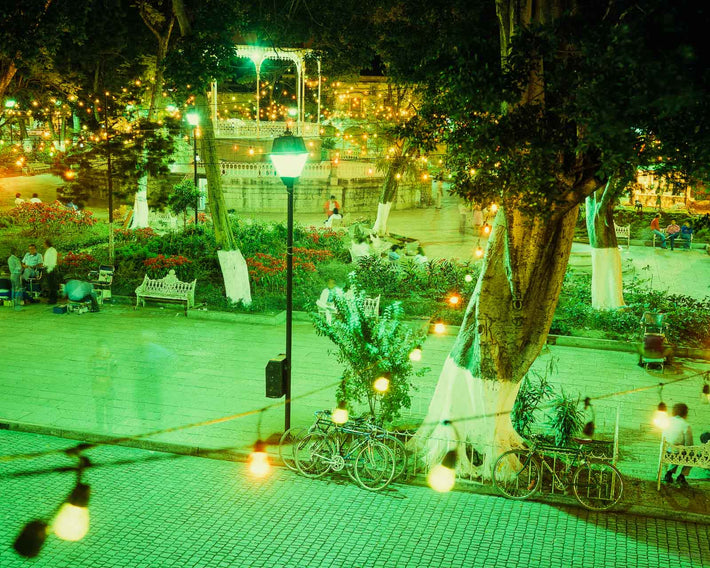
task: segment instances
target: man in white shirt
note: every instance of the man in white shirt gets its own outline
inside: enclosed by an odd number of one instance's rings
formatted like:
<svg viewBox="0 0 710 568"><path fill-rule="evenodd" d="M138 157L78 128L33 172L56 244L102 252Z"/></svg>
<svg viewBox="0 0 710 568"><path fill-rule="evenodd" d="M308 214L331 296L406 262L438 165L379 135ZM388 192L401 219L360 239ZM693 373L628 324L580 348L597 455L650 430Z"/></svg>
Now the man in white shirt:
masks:
<svg viewBox="0 0 710 568"><path fill-rule="evenodd" d="M22 257L23 279L25 280L36 277L40 268L42 267L43 261L43 257L37 250L36 245L30 244L28 248L30 250Z"/></svg>
<svg viewBox="0 0 710 568"><path fill-rule="evenodd" d="M57 303L59 283L59 274L57 268L58 258L58 254L50 239L45 239L45 245L46 249L43 256L43 260L49 296L49 305Z"/></svg>
<svg viewBox="0 0 710 568"><path fill-rule="evenodd" d="M21 193L16 193L15 196L15 201L14 199L15 206L18 206L26 202L25 201L21 196Z"/></svg>
<svg viewBox="0 0 710 568"><path fill-rule="evenodd" d="M674 445L689 446L693 445L692 431L690 425L687 421L688 411L687 404L679 403L673 406L672 411L672 417L668 426L663 435L665 440L669 443ZM688 485L685 477L690 472L691 468L686 465L676 479L679 485L684 486ZM677 469L677 465L669 466L663 481L667 483L672 483L673 479L673 475Z"/></svg>
<svg viewBox="0 0 710 568"><path fill-rule="evenodd" d="M40 203L42 202L37 193L33 193L31 200L30 198L30 203Z"/></svg>

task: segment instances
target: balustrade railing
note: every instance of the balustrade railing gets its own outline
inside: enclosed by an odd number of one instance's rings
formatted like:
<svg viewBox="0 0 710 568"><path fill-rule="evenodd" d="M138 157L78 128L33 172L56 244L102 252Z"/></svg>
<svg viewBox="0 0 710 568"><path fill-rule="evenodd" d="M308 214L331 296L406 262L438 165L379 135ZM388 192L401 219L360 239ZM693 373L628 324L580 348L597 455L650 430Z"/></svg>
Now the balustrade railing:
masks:
<svg viewBox="0 0 710 568"><path fill-rule="evenodd" d="M268 138L281 136L285 131L289 123L285 122L269 121L260 122L258 128L256 121L246 121L238 119L226 119L222 120L218 120L215 126L217 137L242 138ZM290 123L291 130L296 134L305 137L318 137L320 134L319 125L314 123L301 123L303 124Z"/></svg>

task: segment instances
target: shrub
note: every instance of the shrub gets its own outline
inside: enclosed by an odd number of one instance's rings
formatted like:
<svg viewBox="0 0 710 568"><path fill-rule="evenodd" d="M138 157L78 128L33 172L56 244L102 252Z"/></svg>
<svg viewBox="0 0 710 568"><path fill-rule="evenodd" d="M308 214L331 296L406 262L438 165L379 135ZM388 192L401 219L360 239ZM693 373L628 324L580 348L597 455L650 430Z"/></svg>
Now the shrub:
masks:
<svg viewBox="0 0 710 568"><path fill-rule="evenodd" d="M60 259L60 265L66 276L75 276L76 278L85 279L90 271L96 269L98 264L94 256L87 253L75 253L70 251L64 254Z"/></svg>
<svg viewBox="0 0 710 568"><path fill-rule="evenodd" d="M25 227L26 234L37 237L42 236L55 236L63 232L77 230L83 227L93 226L96 222L92 212L87 210L77 211L65 207L57 202L51 204L45 203L24 203L11 209L9 214L18 225Z"/></svg>
<svg viewBox="0 0 710 568"><path fill-rule="evenodd" d="M180 255L173 255L167 256L160 254L156 256L144 259L143 264L149 276L155 278L162 278L171 270L175 270L177 277L181 279L188 279L188 274L187 265L191 265L192 261L185 257Z"/></svg>

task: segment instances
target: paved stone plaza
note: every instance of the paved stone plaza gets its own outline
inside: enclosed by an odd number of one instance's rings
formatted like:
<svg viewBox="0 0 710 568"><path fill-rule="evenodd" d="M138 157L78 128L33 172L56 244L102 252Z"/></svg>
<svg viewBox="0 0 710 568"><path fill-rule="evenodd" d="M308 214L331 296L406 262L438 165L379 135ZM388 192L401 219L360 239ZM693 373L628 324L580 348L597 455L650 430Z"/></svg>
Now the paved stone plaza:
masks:
<svg viewBox="0 0 710 568"><path fill-rule="evenodd" d="M285 325L215 320L206 312L192 312L186 319L179 307L137 309L124 305L106 305L100 313L55 315L48 306L39 303L19 310L0 309L0 324L8 340L0 344L0 419L75 431L120 436L138 434L262 408L276 401L265 398L264 369L268 359L283 351ZM557 359L558 374L551 380L570 394L595 397L642 387L652 387L642 392L604 398L595 402L598 433L612 439L618 410L622 472L651 480L655 475L660 435L650 424L658 399L656 384L709 369L707 363L679 360L677 367L662 374L637 367L637 357L630 353L552 346L535 364L541 370L551 355ZM326 338L318 337L305 315L294 327L293 397L298 397L320 388L325 390L293 401L293 425L309 425L314 411L335 406L335 385L341 373ZM224 423L160 435L154 439L204 448L246 447L257 438L258 417L254 415ZM454 340L454 335L430 336L425 344L422 364L431 370L417 381L411 409L404 419L415 421L425 416L440 370ZM700 404L701 379L697 378L666 386L663 399L670 405L684 401L691 406L691 420L698 430L710 423L710 406ZM275 408L262 414L261 434L264 438L283 430L283 408ZM98 376L110 376L110 380L99 380Z"/></svg>
<svg viewBox="0 0 710 568"><path fill-rule="evenodd" d="M84 474L92 488L90 532L82 542L69 543L50 536L40 556L31 562L17 557L10 545L25 522L50 514L72 489L73 474L52 472L53 468L73 463L63 455L3 463L0 478L0 567L19 568L29 565L46 568L235 568L239 567L320 568L408 567L596 568L600 567L697 568L710 565L710 526L653 519L613 513L599 514L571 508L457 492L442 495L422 487L396 486L384 493L370 493L347 482L307 480L279 467L264 481L251 480L241 464L110 447L91 450L86 454L96 466ZM72 442L56 438L0 431L1 455L70 447Z"/></svg>

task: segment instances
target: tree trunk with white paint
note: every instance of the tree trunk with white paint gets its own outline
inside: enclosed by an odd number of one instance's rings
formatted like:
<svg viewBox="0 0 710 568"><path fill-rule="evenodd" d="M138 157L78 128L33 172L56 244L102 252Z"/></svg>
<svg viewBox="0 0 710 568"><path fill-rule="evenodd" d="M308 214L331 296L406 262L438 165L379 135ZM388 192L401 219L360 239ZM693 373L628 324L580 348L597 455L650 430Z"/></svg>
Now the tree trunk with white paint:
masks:
<svg viewBox="0 0 710 568"><path fill-rule="evenodd" d="M520 443L520 438L513 428L510 416L522 379L544 346L558 299L571 249L578 208L574 208L564 215L550 220L526 217L518 211L506 212L503 208L499 210L489 242L481 273L454 346L443 368L426 417L418 433L425 441L427 464L434 465L441 459L447 450L457 446L458 470L463 473L486 478L490 476L491 467L497 456ZM465 446L473 448L481 460L472 459Z"/></svg>
<svg viewBox="0 0 710 568"><path fill-rule="evenodd" d="M375 234L382 236L388 234L387 226L390 210L395 199L400 181L404 175L408 164L408 151L412 144L408 140L404 140L394 146L396 150L394 154L390 155L386 170L378 205L377 217L372 230Z"/></svg>
<svg viewBox="0 0 710 568"><path fill-rule="evenodd" d="M226 296L233 302L251 303L249 276L245 259L238 249L231 227L223 192L220 165L213 122L209 111L210 107L206 92L200 92L195 95L195 110L199 113L202 137L200 147L207 180L207 188L209 205L217 247L221 249L218 253L224 281ZM183 0L172 0L173 11L178 21L182 37L191 36L191 26Z"/></svg>
<svg viewBox="0 0 710 568"><path fill-rule="evenodd" d="M615 309L624 306L621 254L618 247L613 218L615 195L619 184L610 180L605 186L600 188L591 195L586 198L586 224L591 248L592 270L592 281L591 286L592 306L597 309L604 310Z"/></svg>

